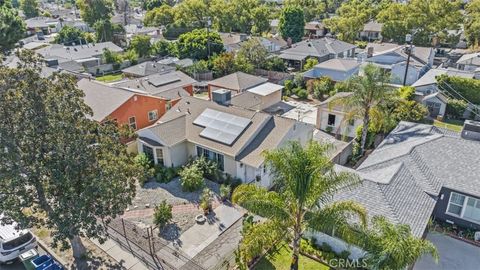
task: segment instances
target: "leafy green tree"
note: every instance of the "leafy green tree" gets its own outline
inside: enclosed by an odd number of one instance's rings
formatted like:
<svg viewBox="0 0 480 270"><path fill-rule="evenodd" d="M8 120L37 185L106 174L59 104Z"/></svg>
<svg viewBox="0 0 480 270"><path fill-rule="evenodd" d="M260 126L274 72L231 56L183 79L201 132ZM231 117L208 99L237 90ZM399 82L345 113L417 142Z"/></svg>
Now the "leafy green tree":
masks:
<svg viewBox="0 0 480 270"><path fill-rule="evenodd" d="M105 62L105 63L114 64L119 64L122 62L122 58L120 54L112 51L106 48L105 48L103 52L102 57Z"/></svg>
<svg viewBox="0 0 480 270"><path fill-rule="evenodd" d="M288 6L283 8L280 18L279 23L279 31L283 38L287 40L289 38L294 42L300 42L304 34L304 30L305 22L303 9L297 6Z"/></svg>
<svg viewBox="0 0 480 270"><path fill-rule="evenodd" d="M147 35L138 35L133 37L130 43L130 49L134 50L140 57L148 56L150 54L151 48L150 37Z"/></svg>
<svg viewBox="0 0 480 270"><path fill-rule="evenodd" d="M390 89L388 85L389 79L386 73L376 66L369 64L364 67L363 76L354 76L347 81L347 89L352 90L352 95L342 98L337 99L345 108L345 110L349 112L346 117L346 119L354 119L355 117L359 117L363 119L363 126L362 135L360 143L360 155L363 155L365 150L368 129L371 119L371 110L373 109L384 100Z"/></svg>
<svg viewBox="0 0 480 270"><path fill-rule="evenodd" d="M318 64L318 59L313 57L309 57L306 61L303 67L303 71L307 71L311 69L316 65Z"/></svg>
<svg viewBox="0 0 480 270"><path fill-rule="evenodd" d="M244 57L250 63L255 67L258 68L265 62L268 55L268 52L264 46L263 46L258 38L252 38L242 43L239 50L238 51L237 56L240 57Z"/></svg>
<svg viewBox="0 0 480 270"><path fill-rule="evenodd" d="M465 11L465 22L464 20L465 35L469 45L475 48L480 45L480 0L473 0L466 4Z"/></svg>
<svg viewBox="0 0 480 270"><path fill-rule="evenodd" d="M54 40L56 43L68 45L79 44L84 44L86 43L85 36L85 32L84 32L77 28L70 26L66 25L59 31Z"/></svg>
<svg viewBox="0 0 480 270"><path fill-rule="evenodd" d="M389 222L385 217L379 216L372 217L372 229L367 230L366 236L367 244L365 249L368 254L366 257L370 269L380 269L389 270L404 269L412 265L421 257L426 254L432 255L436 262L438 259L438 253L435 246L427 240L417 237L412 234L409 226L404 224L395 225Z"/></svg>
<svg viewBox="0 0 480 270"><path fill-rule="evenodd" d="M147 12L143 21L144 24L148 26L165 26L170 24L174 22L174 17L175 15L174 10L175 9L170 6L165 4L161 6L148 11Z"/></svg>
<svg viewBox="0 0 480 270"><path fill-rule="evenodd" d="M268 32L270 28L270 22L269 18L270 14L270 10L267 6L263 5L261 5L252 9L251 13L252 19L252 25L248 32L252 33L250 34L255 34L260 35L263 33Z"/></svg>
<svg viewBox="0 0 480 270"><path fill-rule="evenodd" d="M18 15L17 10L13 8L8 0L3 0L5 1L0 1L0 53L4 53L9 50L13 48L16 43L24 36L25 30L25 24L22 19Z"/></svg>
<svg viewBox="0 0 480 270"><path fill-rule="evenodd" d="M325 95L329 95L334 89L335 84L331 78L326 76L322 76L322 77L307 82L307 89L309 89L309 92L313 94L314 97L320 100L323 100L324 96Z"/></svg>
<svg viewBox="0 0 480 270"><path fill-rule="evenodd" d="M162 0L147 0L145 1L144 2L144 10L150 11L154 9L162 6L163 5L168 5Z"/></svg>
<svg viewBox="0 0 480 270"><path fill-rule="evenodd" d="M76 3L80 11L81 18L90 26L94 26L95 23L100 20L105 21L109 21L113 15L114 7L112 0L77 0Z"/></svg>
<svg viewBox="0 0 480 270"><path fill-rule="evenodd" d="M0 121L0 143L4 151L0 151L0 174L3 178L0 182L0 191L2 198L0 205L3 214L2 221L15 220L24 228L31 227L42 227L50 229L54 247L72 248L76 269L88 269L86 251L80 237L97 238L103 241L106 236L105 226L100 221L108 223L117 216L122 214L125 208L130 205L135 194L135 180L139 173L139 169L133 162L125 147L121 142L116 126L112 124L102 124L90 119L92 111L83 101L84 93L76 87L76 77L66 74L55 73L46 79L40 75L42 60L36 57L31 51L25 50L20 55L20 63L19 68L0 67L0 116L4 121Z"/></svg>
<svg viewBox="0 0 480 270"><path fill-rule="evenodd" d="M264 188L248 184L241 185L234 190L231 200L254 213L270 219L279 226L272 226L272 230L281 232L277 235L288 236L292 238L293 254L298 258L301 238L306 228L320 231L331 230L335 227L335 231L344 233L348 235L351 227L348 223L349 218L358 217L362 225L366 225L366 214L364 208L354 202L348 201L329 203L329 199L340 189L347 186L351 187L360 181L355 174L344 172L337 173L334 169L334 165L327 154L331 149L331 145L323 145L313 141L303 148L299 142L293 141L283 148L265 152L266 163L271 170L277 189L273 191L269 191ZM296 264L294 269L298 269L298 259L291 264Z"/></svg>
<svg viewBox="0 0 480 270"><path fill-rule="evenodd" d="M166 56L175 54L175 43L164 40L159 40L152 45L152 49L151 47L153 53L160 56Z"/></svg>
<svg viewBox="0 0 480 270"><path fill-rule="evenodd" d="M282 59L277 56L269 56L263 63L261 68L268 70L280 72L285 72L287 68L287 67L283 59Z"/></svg>
<svg viewBox="0 0 480 270"><path fill-rule="evenodd" d="M374 5L373 0L352 0L343 2L339 8L336 12L337 16L324 20L325 25L333 32L336 33L337 37L341 40L352 43L354 42L358 34L363 28L364 24L373 16L374 10Z"/></svg>
<svg viewBox="0 0 480 270"><path fill-rule="evenodd" d="M316 19L320 19L324 14L326 10L326 6L323 0L286 0L284 3L285 6L296 6L303 7L305 20L308 22L313 20Z"/></svg>
<svg viewBox="0 0 480 270"><path fill-rule="evenodd" d="M133 65L137 64L139 56L138 55L134 50L129 50L123 54L122 57L124 60L128 60Z"/></svg>
<svg viewBox="0 0 480 270"><path fill-rule="evenodd" d="M39 6L37 0L21 0L20 3L20 7L24 14L27 18L31 18L39 16Z"/></svg>
<svg viewBox="0 0 480 270"><path fill-rule="evenodd" d="M158 226L161 230L168 222L170 222L173 217L172 212L172 205L168 204L164 199L160 204L155 207L153 218L154 224Z"/></svg>
<svg viewBox="0 0 480 270"><path fill-rule="evenodd" d="M437 84L439 89L447 92L455 98L459 99L463 97L469 101L474 104L480 104L480 81L475 79L468 78L464 78L456 76L441 75L437 77ZM451 89L455 89L458 94L453 92ZM459 93L462 96L458 96Z"/></svg>
<svg viewBox="0 0 480 270"><path fill-rule="evenodd" d="M212 62L213 68L214 73L215 71L215 76L220 77L236 72L235 55L234 53L230 52L224 52L213 58Z"/></svg>
<svg viewBox="0 0 480 270"><path fill-rule="evenodd" d="M207 26L207 17L211 17L208 1L204 0L184 0L175 6L175 21L178 22L186 23L187 25L196 27L203 28Z"/></svg>
<svg viewBox="0 0 480 270"><path fill-rule="evenodd" d="M223 43L218 33L213 31L208 32L207 30L203 29L196 29L192 31L181 35L180 35L177 42L176 41L178 57L181 58L206 59L211 55L220 53L224 51Z"/></svg>
<svg viewBox="0 0 480 270"><path fill-rule="evenodd" d="M208 7L211 12L212 24L216 30L224 32L235 32L259 34L266 32L270 26L269 20L270 14L270 9L258 0L211 0Z"/></svg>
<svg viewBox="0 0 480 270"><path fill-rule="evenodd" d="M93 27L95 30L96 36L96 40L99 42L103 42L112 41L113 39L113 26L110 20L104 19L106 20L100 19L102 20L98 20L94 23Z"/></svg>
<svg viewBox="0 0 480 270"><path fill-rule="evenodd" d="M463 117L464 113L467 108L467 104L464 100L456 99L450 99L448 102L446 110L446 114L448 118L453 119L459 119Z"/></svg>
<svg viewBox="0 0 480 270"><path fill-rule="evenodd" d="M195 163L194 163L184 167L183 168L179 173L180 177L180 181L182 189L182 190L192 192L198 190L204 186L205 182L203 177L203 173L199 165Z"/></svg>
<svg viewBox="0 0 480 270"><path fill-rule="evenodd" d="M242 55L237 55L235 59L235 69L236 71L240 71L246 73L252 74L254 71L255 67L247 58Z"/></svg>

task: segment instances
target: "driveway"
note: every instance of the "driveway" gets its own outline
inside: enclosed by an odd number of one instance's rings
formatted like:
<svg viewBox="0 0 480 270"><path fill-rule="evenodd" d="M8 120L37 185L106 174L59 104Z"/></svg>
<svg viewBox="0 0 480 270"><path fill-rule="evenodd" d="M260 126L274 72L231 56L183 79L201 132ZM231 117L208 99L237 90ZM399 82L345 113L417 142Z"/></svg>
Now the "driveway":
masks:
<svg viewBox="0 0 480 270"><path fill-rule="evenodd" d="M475 270L480 269L480 248L470 244L436 232L433 232L428 234L426 238L436 246L440 257L437 265L431 256L425 256L418 260L414 267L414 270L429 270L433 269L440 270Z"/></svg>

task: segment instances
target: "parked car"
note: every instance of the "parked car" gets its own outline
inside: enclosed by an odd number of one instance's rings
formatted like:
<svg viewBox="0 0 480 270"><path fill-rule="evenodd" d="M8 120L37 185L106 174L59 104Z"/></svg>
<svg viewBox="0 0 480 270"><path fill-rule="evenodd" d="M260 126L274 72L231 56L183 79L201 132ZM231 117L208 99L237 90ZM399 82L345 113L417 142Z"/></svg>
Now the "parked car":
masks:
<svg viewBox="0 0 480 270"><path fill-rule="evenodd" d="M32 233L28 230L17 229L18 224L14 222L11 224L0 224L0 264L9 263L18 258L20 254L26 251L37 247L36 239ZM0 215L0 219L3 217Z"/></svg>

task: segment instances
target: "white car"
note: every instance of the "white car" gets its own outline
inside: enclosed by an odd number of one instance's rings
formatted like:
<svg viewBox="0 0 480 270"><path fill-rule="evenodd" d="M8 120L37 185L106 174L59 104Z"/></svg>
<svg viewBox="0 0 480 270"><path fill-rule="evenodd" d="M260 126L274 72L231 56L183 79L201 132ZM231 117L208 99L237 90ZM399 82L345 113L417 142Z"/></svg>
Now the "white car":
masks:
<svg viewBox="0 0 480 270"><path fill-rule="evenodd" d="M14 260L19 257L19 255L26 251L37 247L37 243L35 238L31 232L27 230L16 229L18 224L14 222L15 223L9 224L0 224L0 264L6 263L10 263Z"/></svg>

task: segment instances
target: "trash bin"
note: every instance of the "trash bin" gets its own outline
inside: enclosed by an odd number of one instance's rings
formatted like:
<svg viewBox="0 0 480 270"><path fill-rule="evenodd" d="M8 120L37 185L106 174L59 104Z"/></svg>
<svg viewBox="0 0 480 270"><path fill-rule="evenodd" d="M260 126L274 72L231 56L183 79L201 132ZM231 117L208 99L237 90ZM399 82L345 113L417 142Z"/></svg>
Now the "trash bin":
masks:
<svg viewBox="0 0 480 270"><path fill-rule="evenodd" d="M21 254L19 257L26 270L34 270L35 268L35 267L31 261L38 257L38 251L37 253L36 249L31 249Z"/></svg>
<svg viewBox="0 0 480 270"><path fill-rule="evenodd" d="M43 270L48 268L52 263L53 265L53 259L48 255L42 255L33 260L32 261L33 266L34 264L35 270Z"/></svg>

